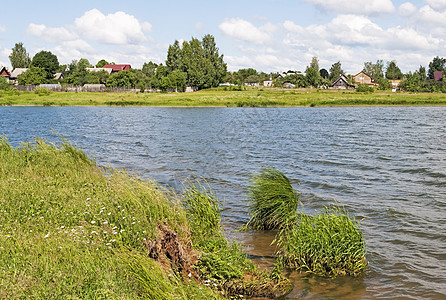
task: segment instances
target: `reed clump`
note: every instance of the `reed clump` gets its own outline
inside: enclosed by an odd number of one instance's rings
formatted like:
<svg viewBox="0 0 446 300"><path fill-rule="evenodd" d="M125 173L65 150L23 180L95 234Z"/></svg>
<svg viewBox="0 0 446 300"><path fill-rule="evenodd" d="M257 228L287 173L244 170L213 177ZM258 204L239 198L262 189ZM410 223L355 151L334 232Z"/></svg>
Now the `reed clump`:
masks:
<svg viewBox="0 0 446 300"><path fill-rule="evenodd" d="M276 229L286 227L295 223L298 217L297 210L299 202L299 194L295 191L287 177L283 173L271 168L266 168L251 177L251 184L248 189L248 201L250 202L249 211L251 217L244 229L267 230Z"/></svg>
<svg viewBox="0 0 446 300"><path fill-rule="evenodd" d="M278 247L278 260L272 273L273 276L279 276L284 266L326 277L334 277L342 275L358 276L366 269L367 265L365 254L365 243L360 228L359 222L349 216L345 208L336 204L324 207L322 211L312 216L302 212L298 213L297 208L299 201L299 194L294 190L286 176L277 170L267 168L252 177L249 190L250 210L251 218L243 229L267 230L280 228L275 241Z"/></svg>
<svg viewBox="0 0 446 300"><path fill-rule="evenodd" d="M364 271L367 266L365 254L365 243L360 228L360 223L353 218L350 218L346 210L338 205L334 204L326 207L321 211L313 216L301 213L297 224L291 229L283 230L279 235L277 243L280 249L279 254L282 263L286 266L325 277L335 277L345 275L358 276Z"/></svg>

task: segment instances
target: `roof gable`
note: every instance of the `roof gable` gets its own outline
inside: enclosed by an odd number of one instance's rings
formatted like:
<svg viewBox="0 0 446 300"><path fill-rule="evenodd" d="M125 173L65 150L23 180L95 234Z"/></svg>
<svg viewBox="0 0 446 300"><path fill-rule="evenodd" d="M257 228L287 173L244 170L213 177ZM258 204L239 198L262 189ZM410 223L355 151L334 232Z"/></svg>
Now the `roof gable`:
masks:
<svg viewBox="0 0 446 300"><path fill-rule="evenodd" d="M126 70L132 69L131 68L130 64L116 64L112 65L110 64L106 64L108 65L104 65L103 68L111 68L113 71L114 72Z"/></svg>
<svg viewBox="0 0 446 300"><path fill-rule="evenodd" d="M7 77L10 77L11 74L10 73L6 68L7 67L1 67L0 70L0 75Z"/></svg>

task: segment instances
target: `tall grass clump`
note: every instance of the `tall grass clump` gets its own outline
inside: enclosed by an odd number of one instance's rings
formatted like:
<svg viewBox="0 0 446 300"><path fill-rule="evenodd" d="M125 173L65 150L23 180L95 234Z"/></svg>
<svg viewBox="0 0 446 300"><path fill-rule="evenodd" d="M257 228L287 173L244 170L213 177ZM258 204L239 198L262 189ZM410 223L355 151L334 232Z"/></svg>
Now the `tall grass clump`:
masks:
<svg viewBox="0 0 446 300"><path fill-rule="evenodd" d="M367 265L365 254L365 243L360 228L360 224L355 219L351 219L346 210L338 205L333 204L325 207L322 211L312 216L301 213L298 222L295 227L285 229L279 234L278 245L280 247L279 256L280 262L285 266L312 273L320 276L329 277L334 277L342 275L358 276L364 271Z"/></svg>
<svg viewBox="0 0 446 300"><path fill-rule="evenodd" d="M283 173L271 168L267 168L262 170L251 178L251 184L248 189L248 199L250 203L249 210L251 217L245 227L246 229L265 230L277 229L289 226L295 223L298 217L297 210L299 202L299 194L295 191L287 177Z"/></svg>
<svg viewBox="0 0 446 300"><path fill-rule="evenodd" d="M241 245L234 241L230 244L224 236L221 221L221 204L216 195L206 183L202 184L198 181L190 181L184 190L182 198L184 202L186 213L190 228L193 246L199 253L197 262L195 264L195 269L201 279L207 285L213 285L223 292L226 296L234 295L261 296L271 297L282 296L289 292L291 288L290 282L281 276L272 278L272 276L266 272L260 272L248 258Z"/></svg>

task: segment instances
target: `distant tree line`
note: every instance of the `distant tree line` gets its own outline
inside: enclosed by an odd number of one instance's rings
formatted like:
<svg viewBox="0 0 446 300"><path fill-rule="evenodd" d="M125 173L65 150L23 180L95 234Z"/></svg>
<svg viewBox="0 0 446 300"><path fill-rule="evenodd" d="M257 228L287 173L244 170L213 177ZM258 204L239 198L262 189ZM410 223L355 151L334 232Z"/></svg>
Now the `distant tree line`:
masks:
<svg viewBox="0 0 446 300"><path fill-rule="evenodd" d="M186 85L200 89L215 87L224 82L239 88L249 85L258 85L267 80L273 80L276 87L281 87L287 84L298 88L319 87L328 87L344 73L340 61L333 63L329 70L319 68L319 59L314 56L304 73L290 70L281 74L260 72L252 68L241 69L236 72L228 72L226 64L216 45L214 37L208 33L200 40L194 38L181 44L177 41L168 47L167 56L165 63L157 64L151 61L144 63L141 69L132 69L111 74L105 71L91 72L86 69L94 66L86 59L73 60L69 65L60 65L57 56L48 51L40 51L31 59L22 43L16 43L9 57L13 68L29 68L18 77L18 83L22 85L60 82L67 85L102 84L110 87L150 89L185 91ZM364 63L363 71L372 77L378 88L383 90L392 88L390 80L400 80L399 89L414 92L446 92L446 82L441 79L437 81L433 78L436 71L446 72L446 59L437 56L430 62L427 70L421 65L418 70L403 74L395 61L390 61L385 64L383 60L378 60L374 63L369 61ZM115 64L102 59L94 67L101 68L107 64ZM64 79L60 80L54 79L54 74L58 72L62 73ZM0 88L9 86L0 77ZM353 84L351 74L348 81Z"/></svg>
<svg viewBox="0 0 446 300"><path fill-rule="evenodd" d="M200 89L215 87L222 82L227 74L227 66L223 59L223 55L220 55L213 36L208 34L204 36L201 41L195 38L190 41L184 41L181 46L178 41L169 46L165 65L151 62L145 63L141 69L131 69L110 74L105 71L91 72L86 69L93 67L87 59L74 60L68 65L60 65L57 56L49 51L40 51L31 59L22 43L16 43L9 57L13 68L28 68L27 71L18 76L18 84L22 85L50 83L59 83L69 85L102 84L112 87L147 89L159 89L163 91L173 90L182 91L188 86ZM109 63L102 59L96 64L96 68L100 68ZM59 72L63 74L63 80L54 80L54 75Z"/></svg>

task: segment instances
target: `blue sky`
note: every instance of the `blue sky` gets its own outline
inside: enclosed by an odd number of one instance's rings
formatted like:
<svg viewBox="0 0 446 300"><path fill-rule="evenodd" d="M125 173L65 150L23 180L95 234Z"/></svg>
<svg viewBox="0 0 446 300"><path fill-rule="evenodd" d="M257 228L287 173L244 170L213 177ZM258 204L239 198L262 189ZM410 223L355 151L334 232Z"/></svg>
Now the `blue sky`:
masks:
<svg viewBox="0 0 446 300"><path fill-rule="evenodd" d="M133 67L140 68L144 62L152 61L160 63L165 61L168 45L176 41L189 40L193 37L201 38L205 34L213 34L230 71L251 67L264 72L295 70L304 71L313 56L319 57L320 68L329 69L333 63L340 61L345 72L355 74L363 68L364 62L380 59L387 61L395 60L404 72L416 70L420 65L427 66L434 56L446 57L446 0L264 0L188 1L96 0L22 1L3 1L0 22L0 65L10 66L9 55L16 42L23 42L31 57L42 49L56 54L61 64L67 64L75 59L86 58L93 64L102 59L119 63L130 63Z"/></svg>

